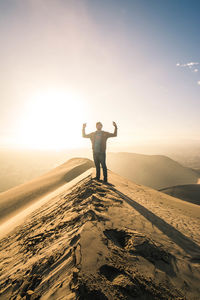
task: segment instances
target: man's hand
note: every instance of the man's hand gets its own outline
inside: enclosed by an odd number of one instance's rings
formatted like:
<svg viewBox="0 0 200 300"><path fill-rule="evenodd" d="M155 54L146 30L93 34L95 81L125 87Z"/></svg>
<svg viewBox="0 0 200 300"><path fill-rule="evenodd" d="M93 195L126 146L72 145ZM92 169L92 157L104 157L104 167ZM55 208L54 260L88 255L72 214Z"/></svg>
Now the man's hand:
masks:
<svg viewBox="0 0 200 300"><path fill-rule="evenodd" d="M85 129L87 123L84 123L83 125L83 129Z"/></svg>
<svg viewBox="0 0 200 300"><path fill-rule="evenodd" d="M113 120L113 126L116 127L118 126L116 124Z"/></svg>

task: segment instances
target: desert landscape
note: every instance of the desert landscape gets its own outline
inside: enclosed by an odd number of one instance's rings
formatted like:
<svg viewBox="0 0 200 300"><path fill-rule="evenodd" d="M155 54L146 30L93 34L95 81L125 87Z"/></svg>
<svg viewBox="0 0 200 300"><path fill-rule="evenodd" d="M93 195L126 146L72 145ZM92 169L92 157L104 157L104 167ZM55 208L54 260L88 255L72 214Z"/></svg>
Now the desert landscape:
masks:
<svg viewBox="0 0 200 300"><path fill-rule="evenodd" d="M196 158L195 169L194 167L194 163L189 164L184 160L179 158L181 162L168 155L156 155L128 152L107 152L107 162L108 168L122 176L136 183L142 184L157 189L162 189L177 185L192 184L198 183L200 176L198 167L200 162L200 158ZM12 188L29 182L34 179L38 180L38 177L45 175L57 166L60 166L72 157L85 157L91 160L93 159L92 152L87 149L76 149L65 151L48 151L8 150L0 150L0 162L1 166L0 175L0 193L7 191ZM190 153L186 157L194 157Z"/></svg>
<svg viewBox="0 0 200 300"><path fill-rule="evenodd" d="M147 155L135 153L121 152L116 153L107 153L108 161L108 167L113 171L128 179L140 184L151 187L158 190L163 188L167 188L171 186L187 184L195 184L198 182L199 176L198 170L193 169L185 166L165 155Z"/></svg>
<svg viewBox="0 0 200 300"><path fill-rule="evenodd" d="M200 300L200 100L200 41L199 37L200 19L200 1L194 0L150 0L0 0L0 206L0 300Z"/></svg>
<svg viewBox="0 0 200 300"><path fill-rule="evenodd" d="M44 174L37 178L33 179L33 180L15 187L5 192L0 193L0 224L12 215L34 202L42 196L47 194L65 183L70 181L79 175L93 165L92 161L85 159L84 160L80 158L81 159L72 159L63 164L49 172Z"/></svg>
<svg viewBox="0 0 200 300"><path fill-rule="evenodd" d="M62 190L55 188L53 196L42 202L43 196L36 200L37 206L29 213L22 207L20 221L14 222L19 212L13 218L12 228L8 220L1 225L1 238L0 242L1 256L0 263L1 299L150 299L179 299L198 300L200 291L199 287L200 273L200 207L195 204L175 198L145 186L137 184L109 170L109 185L94 179L94 168L90 166L87 159L73 158L60 167L65 179L73 173L73 179L68 182L62 183ZM48 187L49 176L38 178L42 185L45 181ZM59 168L51 171L60 181ZM80 174L79 169L86 165L88 169ZM24 201L27 202L25 193ZM26 184L20 188L26 188Z"/></svg>

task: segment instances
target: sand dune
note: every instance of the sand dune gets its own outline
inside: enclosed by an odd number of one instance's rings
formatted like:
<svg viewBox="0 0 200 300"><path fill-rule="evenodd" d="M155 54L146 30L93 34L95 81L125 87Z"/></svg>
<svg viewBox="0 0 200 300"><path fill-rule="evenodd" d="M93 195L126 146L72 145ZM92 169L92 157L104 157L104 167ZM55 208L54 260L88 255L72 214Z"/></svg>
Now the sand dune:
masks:
<svg viewBox="0 0 200 300"><path fill-rule="evenodd" d="M137 183L145 185L156 189L160 189L165 188L171 186L187 184L196 184L200 176L195 170L188 168L184 167L180 164L173 160L165 156L161 155L147 155L131 153L123 152L118 153L108 153L107 155L108 167L113 171L124 177Z"/></svg>
<svg viewBox="0 0 200 300"><path fill-rule="evenodd" d="M198 184L192 184L188 185L182 185L170 187L163 189L159 190L162 192L177 198L179 198L185 201L187 201L195 204L200 205L200 185Z"/></svg>
<svg viewBox="0 0 200 300"><path fill-rule="evenodd" d="M22 149L6 148L4 149L0 147L0 193L12 188L18 185L23 184L48 172L52 169L60 165L68 160L73 157L85 157L90 158L88 155L88 150L82 149L76 149L52 150Z"/></svg>
<svg viewBox="0 0 200 300"><path fill-rule="evenodd" d="M20 185L0 194L0 224L9 218L14 214L18 213L22 209L23 209L43 196L76 177L83 172L93 166L93 162L91 160L84 158L74 158L69 160L65 163L60 166L41 176L24 184Z"/></svg>
<svg viewBox="0 0 200 300"><path fill-rule="evenodd" d="M91 178L91 174L84 178L73 187L63 192L44 204L29 215L22 224L14 229L0 241L1 258L0 263L0 299L107 299L111 300L120 299L182 299L195 300L199 299L200 263L200 234L199 225L200 207L196 205L177 199L141 185L136 184L110 171L107 174L112 185L106 185Z"/></svg>

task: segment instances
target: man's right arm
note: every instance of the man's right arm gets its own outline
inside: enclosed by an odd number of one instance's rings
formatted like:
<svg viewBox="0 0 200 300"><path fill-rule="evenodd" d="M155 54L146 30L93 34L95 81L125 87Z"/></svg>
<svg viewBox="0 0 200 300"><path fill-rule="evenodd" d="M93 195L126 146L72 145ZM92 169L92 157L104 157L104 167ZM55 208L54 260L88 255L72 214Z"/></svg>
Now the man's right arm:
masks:
<svg viewBox="0 0 200 300"><path fill-rule="evenodd" d="M84 123L82 129L82 137L87 138L91 138L91 133L87 134L85 132L86 123Z"/></svg>

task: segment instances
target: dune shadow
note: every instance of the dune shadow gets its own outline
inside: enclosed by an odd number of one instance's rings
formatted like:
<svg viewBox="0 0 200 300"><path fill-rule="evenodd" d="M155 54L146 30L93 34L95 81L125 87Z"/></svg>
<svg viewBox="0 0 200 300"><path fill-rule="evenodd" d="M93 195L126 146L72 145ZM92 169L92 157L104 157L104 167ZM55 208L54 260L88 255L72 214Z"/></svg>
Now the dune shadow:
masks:
<svg viewBox="0 0 200 300"><path fill-rule="evenodd" d="M171 225L166 222L158 216L137 202L121 192L114 188L112 189L119 195L131 206L136 210L155 226L167 236L176 244L181 248L188 254L191 256L199 259L200 257L199 252L200 254L200 246L193 241L175 228Z"/></svg>
<svg viewBox="0 0 200 300"><path fill-rule="evenodd" d="M89 162L83 163L85 164L79 165L77 166L72 169L65 174L64 174L63 178L62 178L64 182L69 182L83 173L94 166L93 162L87 161Z"/></svg>
<svg viewBox="0 0 200 300"><path fill-rule="evenodd" d="M200 205L200 184L188 184L186 185L181 185L164 188L159 190L161 192L176 198L178 198L184 201L198 205Z"/></svg>

